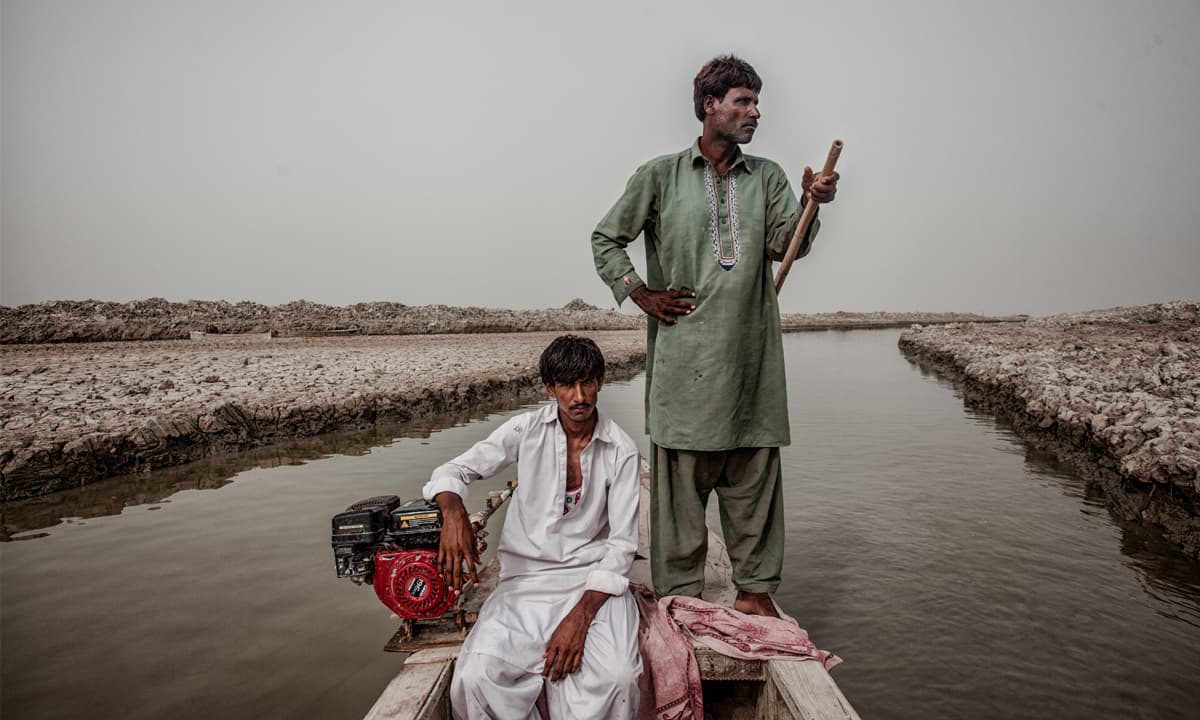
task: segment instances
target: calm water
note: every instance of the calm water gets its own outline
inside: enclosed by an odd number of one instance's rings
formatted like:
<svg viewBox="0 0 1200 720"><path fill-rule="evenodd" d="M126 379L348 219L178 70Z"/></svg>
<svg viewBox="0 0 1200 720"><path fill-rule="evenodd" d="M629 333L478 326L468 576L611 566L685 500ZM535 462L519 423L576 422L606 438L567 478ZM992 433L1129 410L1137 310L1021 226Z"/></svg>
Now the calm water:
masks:
<svg viewBox="0 0 1200 720"><path fill-rule="evenodd" d="M993 418L967 409L953 387L912 367L896 350L897 330L799 334L786 336L794 445L784 453L790 558L779 600L809 631L819 646L838 652L846 661L833 675L864 718L1193 718L1200 693L1200 569L1147 534L1114 521L1092 490L1051 458L1029 450ZM432 468L490 432L509 412L481 419L447 418L446 427L385 428L280 446L4 507L0 558L0 713L5 719L94 717L149 718L362 717L403 659L380 650L395 626L370 590L333 577L328 518L353 500L382 492L414 497ZM633 434L641 433L642 382L606 385L601 405Z"/></svg>

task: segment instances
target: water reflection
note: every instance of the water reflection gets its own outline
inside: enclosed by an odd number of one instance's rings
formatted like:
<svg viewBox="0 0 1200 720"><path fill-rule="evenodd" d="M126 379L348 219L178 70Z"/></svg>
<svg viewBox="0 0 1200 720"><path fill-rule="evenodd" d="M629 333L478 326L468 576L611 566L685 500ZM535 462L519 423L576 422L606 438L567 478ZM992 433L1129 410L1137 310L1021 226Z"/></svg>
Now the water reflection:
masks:
<svg viewBox="0 0 1200 720"><path fill-rule="evenodd" d="M847 659L833 675L864 718L1191 717L1200 688L1200 571L1142 527L1113 520L1103 493L1046 449L1020 441L1005 421L965 401L953 385L898 358L895 330L791 335L786 340L793 446L784 451L788 548L780 603L809 629L814 639ZM402 660L380 650L396 626L370 591L333 578L328 517L354 500L386 492L413 498L432 469L499 426L511 409L477 412L290 443L4 506L4 537L32 538L2 546L2 717L70 718L79 716L145 718L362 717ZM645 448L642 382L606 384L599 404Z"/></svg>
<svg viewBox="0 0 1200 720"><path fill-rule="evenodd" d="M923 378L949 390L961 401L964 415L972 422L993 430L1007 442L996 450L1022 454L1029 473L1050 483L1068 496L1079 499L1083 506L1081 512L1103 515L1120 530L1120 552L1124 557L1123 566L1135 571L1145 594L1159 603L1155 611L1166 617L1200 628L1200 564L1166 539L1160 527L1125 516L1119 511L1109 493L1118 492L1122 483L1112 469L1100 464L1090 452L1064 443L1045 433L1036 431L1027 423L1018 423L990 396L982 391L973 383L949 374L943 374L919 362L910 361Z"/></svg>
<svg viewBox="0 0 1200 720"><path fill-rule="evenodd" d="M87 519L121 514L126 508L170 502L170 497L185 490L217 490L229 484L234 476L247 470L299 465L332 455L359 456L403 438L425 439L442 429L462 426L497 412L503 412L538 398L537 390L527 390L511 399L483 404L471 409L433 415L402 423L386 423L366 428L286 441L238 452L219 454L180 466L120 476L40 497L6 502L0 506L0 542L37 539L47 534L31 532L53 527L61 522L74 523Z"/></svg>

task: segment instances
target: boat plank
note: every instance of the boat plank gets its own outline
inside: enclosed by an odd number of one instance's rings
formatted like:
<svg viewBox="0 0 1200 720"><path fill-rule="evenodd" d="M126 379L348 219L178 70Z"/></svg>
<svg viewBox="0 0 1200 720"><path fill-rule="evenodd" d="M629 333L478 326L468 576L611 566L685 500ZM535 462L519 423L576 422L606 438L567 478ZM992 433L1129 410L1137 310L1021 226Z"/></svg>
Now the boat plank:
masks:
<svg viewBox="0 0 1200 720"><path fill-rule="evenodd" d="M796 720L861 720L820 661L815 660L773 660L767 662L767 673L771 680L770 684L778 693L779 699Z"/></svg>
<svg viewBox="0 0 1200 720"><path fill-rule="evenodd" d="M455 660L461 649L461 643L450 646L446 646L426 649L415 652L404 660L406 665L438 663Z"/></svg>
<svg viewBox="0 0 1200 720"><path fill-rule="evenodd" d="M446 720L450 717L449 708L449 686L452 674L453 660L446 660L441 662L406 664L389 684L366 715L364 720Z"/></svg>
<svg viewBox="0 0 1200 720"><path fill-rule="evenodd" d="M765 662L761 660L745 660L724 655L710 648L693 642L695 656L702 680L731 681L762 681L766 679L765 668Z"/></svg>

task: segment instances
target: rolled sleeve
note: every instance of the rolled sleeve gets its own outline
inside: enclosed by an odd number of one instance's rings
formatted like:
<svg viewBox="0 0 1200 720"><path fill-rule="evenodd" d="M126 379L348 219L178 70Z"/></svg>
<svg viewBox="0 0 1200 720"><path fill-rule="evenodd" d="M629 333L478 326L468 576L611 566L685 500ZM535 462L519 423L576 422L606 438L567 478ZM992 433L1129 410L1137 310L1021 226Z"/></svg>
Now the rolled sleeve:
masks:
<svg viewBox="0 0 1200 720"><path fill-rule="evenodd" d="M611 595L621 595L628 589L629 581L627 577L605 570L594 570L589 573L586 583L586 589L599 591Z"/></svg>
<svg viewBox="0 0 1200 720"><path fill-rule="evenodd" d="M635 289L646 284L632 269L628 274L610 284L610 289L618 305L622 304Z"/></svg>
<svg viewBox="0 0 1200 720"><path fill-rule="evenodd" d="M463 469L450 462L435 469L430 479L423 487L422 494L425 500L432 502L437 495L442 492L451 492L464 498L468 497L470 479Z"/></svg>

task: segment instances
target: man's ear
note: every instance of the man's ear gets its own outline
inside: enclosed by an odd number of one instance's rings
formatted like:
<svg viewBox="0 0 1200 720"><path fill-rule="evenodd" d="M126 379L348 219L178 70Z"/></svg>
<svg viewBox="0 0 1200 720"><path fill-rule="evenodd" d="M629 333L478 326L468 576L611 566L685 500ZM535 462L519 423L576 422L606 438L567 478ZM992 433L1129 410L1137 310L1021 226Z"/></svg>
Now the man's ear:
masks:
<svg viewBox="0 0 1200 720"><path fill-rule="evenodd" d="M703 100L703 105L706 115L710 115L715 113L715 106L718 102L718 99L714 96L710 95L706 95Z"/></svg>
<svg viewBox="0 0 1200 720"><path fill-rule="evenodd" d="M556 397L553 390L554 386L550 384L545 384L545 388L549 397L554 398Z"/></svg>

